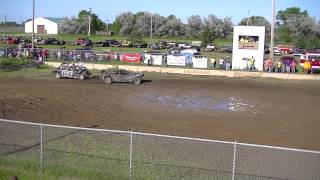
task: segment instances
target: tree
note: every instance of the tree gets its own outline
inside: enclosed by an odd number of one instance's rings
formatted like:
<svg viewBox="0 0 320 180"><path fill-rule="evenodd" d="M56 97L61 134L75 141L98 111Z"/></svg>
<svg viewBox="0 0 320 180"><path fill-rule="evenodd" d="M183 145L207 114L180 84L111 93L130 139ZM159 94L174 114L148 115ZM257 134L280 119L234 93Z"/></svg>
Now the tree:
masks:
<svg viewBox="0 0 320 180"><path fill-rule="evenodd" d="M125 35L130 35L133 29L134 23L135 23L135 19L134 15L130 12L124 12L126 13L121 13L121 14L117 16L115 21L121 25L120 28L121 26L120 30L120 34Z"/></svg>
<svg viewBox="0 0 320 180"><path fill-rule="evenodd" d="M219 19L217 16L210 14L212 15L208 15L208 17L204 19L204 26L202 32L202 40L204 44L208 43L212 43L214 39L219 38L225 38L231 34L233 28L233 24L230 17L227 17L222 20L223 19Z"/></svg>
<svg viewBox="0 0 320 180"><path fill-rule="evenodd" d="M59 33L66 34L77 34L81 33L81 28L78 22L77 18L73 17L70 19L66 17L60 22L59 27Z"/></svg>
<svg viewBox="0 0 320 180"><path fill-rule="evenodd" d="M90 12L85 10L81 10L78 15L78 21L81 28L82 33L86 33L88 30ZM91 32L94 33L97 31L101 31L105 29L105 23L100 19L99 18L96 14L92 13L91 14Z"/></svg>
<svg viewBox="0 0 320 180"><path fill-rule="evenodd" d="M239 25L247 25L247 21L248 23L249 22L249 25L258 26L264 26L266 31L266 37L269 37L271 36L271 23L265 18L261 16L253 16L249 17L249 21L248 20L248 18L244 18L240 21ZM267 38L268 41L269 38Z"/></svg>
<svg viewBox="0 0 320 180"><path fill-rule="evenodd" d="M165 35L170 36L181 36L185 35L185 29L184 25L181 21L181 20L176 17L177 16L171 15L166 18L166 22L160 27L160 31L164 33Z"/></svg>
<svg viewBox="0 0 320 180"><path fill-rule="evenodd" d="M307 11L301 11L301 9L297 7L292 7L282 11L281 9L277 14L277 23L278 27L279 37L281 41L290 42L294 42L298 43L299 40L302 40L302 36L305 39L303 40L310 39L310 37L314 36L315 30L317 26L315 19L310 17Z"/></svg>
<svg viewBox="0 0 320 180"><path fill-rule="evenodd" d="M188 19L188 24L186 26L186 35L190 37L194 37L196 38L200 36L201 35L201 31L203 27L203 23L201 17L198 15L193 15L189 18Z"/></svg>

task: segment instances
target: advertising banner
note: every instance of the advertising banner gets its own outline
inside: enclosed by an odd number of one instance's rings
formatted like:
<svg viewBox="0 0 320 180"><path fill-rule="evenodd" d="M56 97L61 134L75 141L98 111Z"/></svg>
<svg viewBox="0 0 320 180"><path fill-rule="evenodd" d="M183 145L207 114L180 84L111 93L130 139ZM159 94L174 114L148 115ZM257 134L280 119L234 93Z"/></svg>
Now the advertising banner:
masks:
<svg viewBox="0 0 320 180"><path fill-rule="evenodd" d="M168 55L167 58L167 65L178 66L185 66L186 64L186 57L184 56L178 56Z"/></svg>
<svg viewBox="0 0 320 180"><path fill-rule="evenodd" d="M121 54L120 56L120 60L123 62L128 62L139 63L141 59L141 55L139 54Z"/></svg>
<svg viewBox="0 0 320 180"><path fill-rule="evenodd" d="M193 67L194 68L207 68L208 63L208 59L205 57L192 57Z"/></svg>
<svg viewBox="0 0 320 180"><path fill-rule="evenodd" d="M152 63L153 65L157 65L161 66L162 65L162 61L163 57L162 55L151 55Z"/></svg>

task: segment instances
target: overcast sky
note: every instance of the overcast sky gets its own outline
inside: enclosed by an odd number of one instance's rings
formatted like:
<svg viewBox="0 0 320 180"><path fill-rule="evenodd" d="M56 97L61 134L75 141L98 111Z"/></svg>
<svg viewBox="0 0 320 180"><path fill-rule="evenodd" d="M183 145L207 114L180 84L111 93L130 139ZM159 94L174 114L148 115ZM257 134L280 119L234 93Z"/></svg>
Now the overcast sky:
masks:
<svg viewBox="0 0 320 180"><path fill-rule="evenodd" d="M119 13L127 11L135 12L142 11L146 11L166 16L173 14L180 18L185 23L190 15L198 14L203 17L205 17L209 14L213 14L221 18L226 17L232 17L232 22L237 23L243 18L248 17L248 11L250 11L250 15L262 16L271 21L271 4L272 0L197 0L199 1L191 0L36 0L36 17L66 17L77 16L79 10L92 8L93 12L97 14L102 20L112 22ZM1 16L0 21L4 21L4 15L6 15L8 21L19 21L32 18L32 0L1 0L0 12ZM276 0L276 11L285 9L294 6L299 7L303 10L307 10L312 17L316 17L319 22L320 18L320 0Z"/></svg>

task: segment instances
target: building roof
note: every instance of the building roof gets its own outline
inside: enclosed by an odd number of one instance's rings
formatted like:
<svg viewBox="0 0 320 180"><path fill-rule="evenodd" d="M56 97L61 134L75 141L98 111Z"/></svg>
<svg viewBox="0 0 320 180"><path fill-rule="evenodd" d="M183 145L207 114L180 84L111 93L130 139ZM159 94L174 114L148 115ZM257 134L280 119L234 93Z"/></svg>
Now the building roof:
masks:
<svg viewBox="0 0 320 180"><path fill-rule="evenodd" d="M49 20L58 24L63 20L63 18L59 18L49 17L42 17Z"/></svg>

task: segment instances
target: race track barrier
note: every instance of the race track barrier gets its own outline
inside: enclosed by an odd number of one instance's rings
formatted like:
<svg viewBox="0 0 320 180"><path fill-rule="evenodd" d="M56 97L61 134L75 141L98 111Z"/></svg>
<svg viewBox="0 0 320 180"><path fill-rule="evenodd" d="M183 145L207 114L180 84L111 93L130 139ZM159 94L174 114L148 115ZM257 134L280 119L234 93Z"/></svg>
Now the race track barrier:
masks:
<svg viewBox="0 0 320 180"><path fill-rule="evenodd" d="M196 69L179 68L169 67L146 66L123 65L116 65L119 69L125 69L135 71L151 72L162 73L183 74L192 75L217 76L229 77L246 78L273 78L277 79L298 80L320 80L320 75L300 74L277 73L257 72L235 71L216 70ZM101 70L114 67L115 65L86 63L82 64L89 69L94 69ZM57 67L62 63L58 62L46 62L47 65L54 67Z"/></svg>

